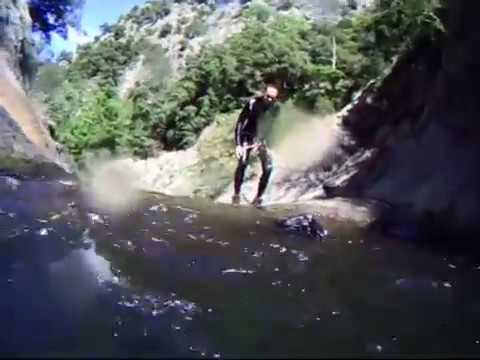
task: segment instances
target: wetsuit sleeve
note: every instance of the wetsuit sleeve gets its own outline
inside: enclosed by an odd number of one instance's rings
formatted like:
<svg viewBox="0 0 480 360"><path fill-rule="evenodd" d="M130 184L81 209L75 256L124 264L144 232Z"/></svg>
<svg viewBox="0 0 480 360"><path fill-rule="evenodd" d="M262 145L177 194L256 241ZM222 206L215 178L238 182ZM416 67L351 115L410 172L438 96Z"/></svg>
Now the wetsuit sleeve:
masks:
<svg viewBox="0 0 480 360"><path fill-rule="evenodd" d="M238 118L235 128L235 145L237 146L241 145L241 140L242 130L250 114L250 108L249 103L247 103L242 110Z"/></svg>

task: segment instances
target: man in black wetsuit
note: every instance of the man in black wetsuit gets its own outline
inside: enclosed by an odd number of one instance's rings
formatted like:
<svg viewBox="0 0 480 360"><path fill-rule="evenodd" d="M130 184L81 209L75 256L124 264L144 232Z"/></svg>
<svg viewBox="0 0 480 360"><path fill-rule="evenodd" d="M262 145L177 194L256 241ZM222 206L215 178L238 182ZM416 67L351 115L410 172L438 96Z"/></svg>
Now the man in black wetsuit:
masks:
<svg viewBox="0 0 480 360"><path fill-rule="evenodd" d="M235 129L235 135L236 155L239 160L235 173L234 184L234 194L232 198L232 205L240 205L240 194L241 188L251 152L254 150L258 151L262 166L262 175L259 182L257 194L251 205L258 206L262 205L262 197L265 191L273 169L272 159L270 151L268 148L268 138L274 117L278 114L278 106L275 105L278 95L278 89L270 84L262 96L258 96L250 99L244 107L238 119Z"/></svg>

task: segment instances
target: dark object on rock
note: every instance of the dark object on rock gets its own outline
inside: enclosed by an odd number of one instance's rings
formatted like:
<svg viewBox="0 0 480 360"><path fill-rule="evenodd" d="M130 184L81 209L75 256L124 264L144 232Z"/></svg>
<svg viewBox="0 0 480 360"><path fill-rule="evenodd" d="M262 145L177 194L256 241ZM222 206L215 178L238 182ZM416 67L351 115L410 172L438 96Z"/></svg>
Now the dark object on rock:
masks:
<svg viewBox="0 0 480 360"><path fill-rule="evenodd" d="M292 232L301 233L310 237L320 240L324 238L328 235L328 231L316 220L312 214L303 214L297 216L285 218L277 220L276 224L280 227L288 231Z"/></svg>

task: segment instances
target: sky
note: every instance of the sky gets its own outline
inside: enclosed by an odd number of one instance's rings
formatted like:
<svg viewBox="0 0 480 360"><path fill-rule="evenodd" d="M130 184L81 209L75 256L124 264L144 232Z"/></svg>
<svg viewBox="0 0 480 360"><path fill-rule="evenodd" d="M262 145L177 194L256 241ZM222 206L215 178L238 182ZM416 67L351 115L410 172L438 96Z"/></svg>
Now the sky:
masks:
<svg viewBox="0 0 480 360"><path fill-rule="evenodd" d="M143 5L147 0L87 0L83 11L82 20L82 30L87 33L79 32L71 28L69 30L69 38L64 40L56 34L52 36L51 50L57 55L63 50L74 51L78 45L80 45L92 40L94 37L100 33L100 25L107 23L112 24L118 19L120 15L125 14L136 5Z"/></svg>

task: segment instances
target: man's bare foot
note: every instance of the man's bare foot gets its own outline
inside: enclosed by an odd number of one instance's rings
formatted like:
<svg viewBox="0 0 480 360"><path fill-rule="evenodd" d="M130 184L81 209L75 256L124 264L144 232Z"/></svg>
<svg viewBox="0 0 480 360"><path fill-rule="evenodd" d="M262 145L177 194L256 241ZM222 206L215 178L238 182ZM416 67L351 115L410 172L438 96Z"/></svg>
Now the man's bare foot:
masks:
<svg viewBox="0 0 480 360"><path fill-rule="evenodd" d="M240 195L233 195L232 198L232 205L235 206L239 206L240 204L241 198L240 200Z"/></svg>

